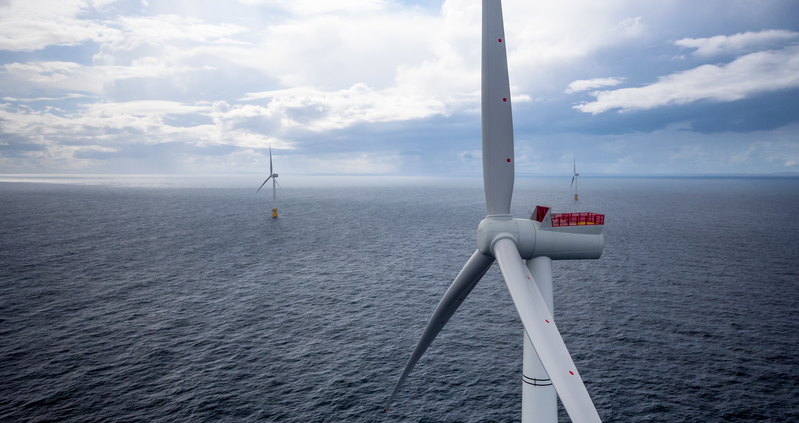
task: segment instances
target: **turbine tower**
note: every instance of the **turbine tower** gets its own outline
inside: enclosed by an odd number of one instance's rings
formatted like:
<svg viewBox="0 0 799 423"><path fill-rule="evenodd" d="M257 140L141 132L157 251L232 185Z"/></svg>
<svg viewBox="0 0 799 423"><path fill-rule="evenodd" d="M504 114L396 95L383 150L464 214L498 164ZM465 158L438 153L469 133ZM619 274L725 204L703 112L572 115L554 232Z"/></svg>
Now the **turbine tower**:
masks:
<svg viewBox="0 0 799 423"><path fill-rule="evenodd" d="M273 179L273 199L272 218L278 218L278 213L276 205L276 187L275 185L279 186L276 181L278 174L273 172L272 158L271 149L271 144L270 146L270 175L259 188L256 192L256 195L260 190L266 183L269 179Z"/></svg>
<svg viewBox="0 0 799 423"><path fill-rule="evenodd" d="M575 192L574 199L574 200L578 200L576 177L580 175L576 172L576 158L574 159L573 178L572 182L570 185L570 189L573 184Z"/></svg>
<svg viewBox="0 0 799 423"><path fill-rule="evenodd" d="M514 153L510 95L501 0L482 0L482 143L483 169L487 214L477 227L477 248L444 295L426 326L389 399L384 412L396 397L408 375L449 319L496 260L524 327L523 395L522 422L557 423L557 394L573 422L601 422L599 416L566 347L553 318L552 260L597 259L601 256L604 245L603 231L604 215L592 213L572 213L554 214L549 207L537 206L530 219L515 219L509 214L514 182Z"/></svg>

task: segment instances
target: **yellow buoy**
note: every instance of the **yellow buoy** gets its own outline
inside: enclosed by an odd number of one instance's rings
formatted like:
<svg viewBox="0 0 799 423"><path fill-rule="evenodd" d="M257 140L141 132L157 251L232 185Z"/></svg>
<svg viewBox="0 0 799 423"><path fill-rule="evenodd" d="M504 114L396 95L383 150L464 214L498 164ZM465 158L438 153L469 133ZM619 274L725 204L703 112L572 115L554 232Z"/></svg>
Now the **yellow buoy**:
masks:
<svg viewBox="0 0 799 423"><path fill-rule="evenodd" d="M277 218L278 216L277 208L273 208L272 211L272 216L273 218Z"/></svg>
<svg viewBox="0 0 799 423"><path fill-rule="evenodd" d="M576 194L575 193L574 200L578 200L578 195Z"/></svg>

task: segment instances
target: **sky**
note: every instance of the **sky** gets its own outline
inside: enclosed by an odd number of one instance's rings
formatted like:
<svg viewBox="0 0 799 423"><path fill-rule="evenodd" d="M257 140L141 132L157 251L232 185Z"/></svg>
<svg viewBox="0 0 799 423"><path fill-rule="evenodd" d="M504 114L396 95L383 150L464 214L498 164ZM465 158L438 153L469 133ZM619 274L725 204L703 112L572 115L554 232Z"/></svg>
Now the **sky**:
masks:
<svg viewBox="0 0 799 423"><path fill-rule="evenodd" d="M372 0L0 0L0 173L163 174L268 174L270 145L277 173L303 175L420 175L481 176L480 113L481 2L476 0L416 1ZM571 175L574 160L581 175L784 174L799 171L799 1L721 0L650 2L619 0L532 1L507 0L503 1L515 137L517 175Z"/></svg>

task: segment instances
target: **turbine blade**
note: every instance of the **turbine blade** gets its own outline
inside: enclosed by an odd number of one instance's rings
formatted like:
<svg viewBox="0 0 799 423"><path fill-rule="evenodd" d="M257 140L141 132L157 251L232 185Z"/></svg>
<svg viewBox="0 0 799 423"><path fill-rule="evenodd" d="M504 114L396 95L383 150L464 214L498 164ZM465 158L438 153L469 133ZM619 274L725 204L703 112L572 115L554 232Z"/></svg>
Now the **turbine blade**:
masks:
<svg viewBox="0 0 799 423"><path fill-rule="evenodd" d="M494 245L493 253L497 260L502 274L526 331L572 422L601 422L597 412L540 292L535 284L529 271L522 260L514 242L508 238L497 241Z"/></svg>
<svg viewBox="0 0 799 423"><path fill-rule="evenodd" d="M416 364L447 322L494 262L493 258L484 255L476 250L459 273L437 306L403 371L386 405L384 413L388 408L397 395L402 385Z"/></svg>
<svg viewBox="0 0 799 423"><path fill-rule="evenodd" d="M256 195L260 190L266 183L271 177L272 179L271 173L270 175L258 189L256 192Z"/></svg>
<svg viewBox="0 0 799 423"><path fill-rule="evenodd" d="M515 162L514 154L512 117L507 60L501 2L494 0L482 0L482 75L481 98L482 122L482 150L484 185L488 215L509 215L514 182Z"/></svg>
<svg viewBox="0 0 799 423"><path fill-rule="evenodd" d="M570 185L570 189L571 189L574 183L575 178L574 175L572 181Z"/></svg>
<svg viewBox="0 0 799 423"><path fill-rule="evenodd" d="M270 176L274 174L273 169L272 161L271 144L270 146Z"/></svg>
<svg viewBox="0 0 799 423"><path fill-rule="evenodd" d="M279 185L279 182L278 184L276 179L275 177L275 182L279 188L280 187L282 190L282 186Z"/></svg>

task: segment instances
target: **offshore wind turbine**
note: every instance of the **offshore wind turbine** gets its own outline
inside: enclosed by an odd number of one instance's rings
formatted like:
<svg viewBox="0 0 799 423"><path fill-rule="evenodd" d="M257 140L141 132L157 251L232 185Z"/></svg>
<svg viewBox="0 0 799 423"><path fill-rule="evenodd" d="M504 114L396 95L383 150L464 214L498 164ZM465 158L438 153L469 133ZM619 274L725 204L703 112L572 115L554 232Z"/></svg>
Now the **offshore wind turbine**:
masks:
<svg viewBox="0 0 799 423"><path fill-rule="evenodd" d="M575 192L574 199L574 200L578 200L577 188L576 179L579 175L576 171L576 158L574 158L573 177L572 182L570 185L570 190L573 184Z"/></svg>
<svg viewBox="0 0 799 423"><path fill-rule="evenodd" d="M260 190L266 183L269 179L273 179L273 199L272 218L278 218L278 212L276 206L276 189L275 185L279 185L276 181L278 174L273 172L272 156L271 151L271 144L270 146L270 175L258 189L256 192L256 195Z"/></svg>
<svg viewBox="0 0 799 423"><path fill-rule="evenodd" d="M477 248L444 295L427 324L389 399L383 413L397 396L403 383L413 368L453 314L496 260L524 327L523 395L522 422L557 423L557 394L573 422L601 422L599 416L566 347L553 318L552 260L596 259L601 256L604 245L603 235L604 215L592 213L575 213L553 214L549 207L537 206L530 219L514 219L510 213L515 171L512 121L508 73L501 0L482 0L482 148L484 187L488 214L477 227Z"/></svg>

